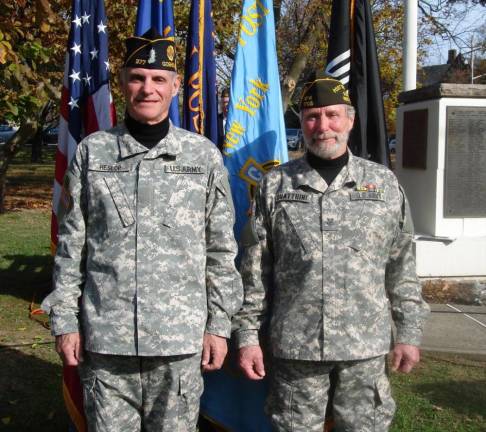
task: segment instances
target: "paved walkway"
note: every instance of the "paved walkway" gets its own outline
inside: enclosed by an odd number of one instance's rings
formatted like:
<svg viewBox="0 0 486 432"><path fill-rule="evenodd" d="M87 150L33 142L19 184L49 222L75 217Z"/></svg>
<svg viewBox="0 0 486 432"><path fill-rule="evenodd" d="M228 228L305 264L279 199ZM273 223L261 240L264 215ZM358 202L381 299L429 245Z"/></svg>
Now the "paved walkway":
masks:
<svg viewBox="0 0 486 432"><path fill-rule="evenodd" d="M478 355L486 355L486 306L470 306L451 304L430 304L431 309L431 313L425 327L424 336L422 343L422 349L425 351L432 351L469 354Z"/></svg>

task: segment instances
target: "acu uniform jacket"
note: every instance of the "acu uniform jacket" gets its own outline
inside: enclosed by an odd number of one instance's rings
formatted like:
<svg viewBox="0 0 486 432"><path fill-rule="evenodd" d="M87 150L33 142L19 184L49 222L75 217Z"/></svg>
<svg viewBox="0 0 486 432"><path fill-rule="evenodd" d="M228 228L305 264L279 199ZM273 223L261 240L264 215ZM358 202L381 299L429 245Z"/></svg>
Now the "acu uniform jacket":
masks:
<svg viewBox="0 0 486 432"><path fill-rule="evenodd" d="M65 214L61 219L54 275L55 290L44 300L42 308L50 312L53 335L82 331L86 350L107 354L153 356L164 356L196 353L201 351L203 331L229 338L232 315L240 308L242 297L241 279L233 263L237 248L233 236L233 208L226 172L217 148L204 137L170 126L167 136L150 150L140 145L122 125L108 131L92 134L80 143L65 178L63 197Z"/></svg>
<svg viewBox="0 0 486 432"><path fill-rule="evenodd" d="M413 228L408 205L404 194L392 172L385 167L350 155L348 163L329 186L304 158L291 161L274 169L264 177L257 191L251 224L246 231L246 247L241 268L245 289L244 303L235 320L237 343L239 347L258 344L258 333L262 326L268 326L270 347L275 357L297 360L334 361L365 359L386 353L390 350L392 318L397 328L396 342L416 345L420 344L423 322L429 308L421 297L421 287L416 276L415 261L412 244Z"/></svg>

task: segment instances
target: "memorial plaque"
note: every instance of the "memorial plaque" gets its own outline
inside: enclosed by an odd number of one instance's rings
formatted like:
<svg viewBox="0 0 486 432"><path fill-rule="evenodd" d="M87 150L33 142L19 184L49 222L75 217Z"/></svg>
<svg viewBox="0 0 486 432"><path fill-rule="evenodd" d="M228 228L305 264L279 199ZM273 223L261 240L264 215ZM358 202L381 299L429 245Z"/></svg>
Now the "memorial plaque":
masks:
<svg viewBox="0 0 486 432"><path fill-rule="evenodd" d="M444 186L444 216L465 218L486 217L486 107L462 107L448 106L447 111L446 141L445 181Z"/></svg>
<svg viewBox="0 0 486 432"><path fill-rule="evenodd" d="M420 110L404 111L403 132L403 137L402 141L403 145L402 156L402 166L405 168L426 169L427 147L428 121L428 109L422 109Z"/></svg>

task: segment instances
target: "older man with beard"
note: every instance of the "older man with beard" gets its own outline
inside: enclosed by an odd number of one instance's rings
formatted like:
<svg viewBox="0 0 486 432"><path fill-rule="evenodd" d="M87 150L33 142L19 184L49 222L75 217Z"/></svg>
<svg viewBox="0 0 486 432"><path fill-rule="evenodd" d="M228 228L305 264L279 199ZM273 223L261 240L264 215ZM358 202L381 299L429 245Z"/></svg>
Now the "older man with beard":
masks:
<svg viewBox="0 0 486 432"><path fill-rule="evenodd" d="M330 373L337 376L333 405L337 431L387 431L392 420L395 406L390 391L385 356L392 349L392 369L409 373L419 360L419 347L424 319L428 312L416 274L412 243L413 227L406 198L393 173L384 166L353 156L347 148L348 137L353 125L354 111L346 90L339 81L323 76L305 84L301 104L301 122L307 153L302 157L276 168L264 177L257 190L252 217L244 236L246 247L241 267L245 288L245 301L235 320L240 366L248 378L255 380L263 378L265 369L259 337L265 336L271 354L270 389L267 410L276 431L322 432L328 397ZM398 332L392 345L392 320Z"/></svg>

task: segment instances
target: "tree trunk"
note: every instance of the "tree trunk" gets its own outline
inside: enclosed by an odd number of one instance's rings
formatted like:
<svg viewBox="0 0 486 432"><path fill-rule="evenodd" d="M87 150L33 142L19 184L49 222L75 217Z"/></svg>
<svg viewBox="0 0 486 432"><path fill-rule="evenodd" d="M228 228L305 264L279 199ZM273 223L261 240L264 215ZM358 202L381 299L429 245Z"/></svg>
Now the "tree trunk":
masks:
<svg viewBox="0 0 486 432"><path fill-rule="evenodd" d="M37 124L37 128L36 132L32 141L32 147L31 162L42 162L42 148L43 142L42 138L43 134L43 130L51 125L48 121L48 117L52 115L53 102L49 99L43 106L39 114Z"/></svg>
<svg viewBox="0 0 486 432"><path fill-rule="evenodd" d="M37 121L29 119L21 125L19 129L4 145L2 150L0 150L0 213L5 213L5 205L4 201L6 192L6 177L8 168L15 155L21 147L23 145L33 136L37 128Z"/></svg>
<svg viewBox="0 0 486 432"><path fill-rule="evenodd" d="M305 68L309 54L317 41L318 32L312 29L306 33L308 34L306 38L297 50L297 53L287 75L282 84L282 91L283 111L285 113L291 100L300 76Z"/></svg>
<svg viewBox="0 0 486 432"><path fill-rule="evenodd" d="M274 3L274 15L275 27L276 31L278 30L279 22L280 22L281 10L281 0L275 0Z"/></svg>
<svg viewBox="0 0 486 432"><path fill-rule="evenodd" d="M37 130L32 139L31 160L31 162L35 163L42 162L42 131L41 127L38 127Z"/></svg>
<svg viewBox="0 0 486 432"><path fill-rule="evenodd" d="M325 16L321 7L315 3L312 6L316 7L316 16L313 21L313 25L309 26L306 33L306 37L302 42L296 51L296 55L287 75L283 81L282 86L282 93L283 111L285 113L289 105L301 74L304 70L309 56L317 41L324 31L327 31L329 27L329 17Z"/></svg>

